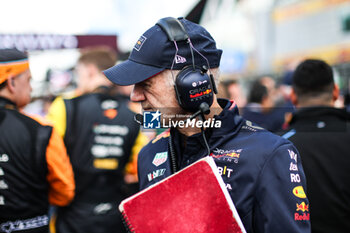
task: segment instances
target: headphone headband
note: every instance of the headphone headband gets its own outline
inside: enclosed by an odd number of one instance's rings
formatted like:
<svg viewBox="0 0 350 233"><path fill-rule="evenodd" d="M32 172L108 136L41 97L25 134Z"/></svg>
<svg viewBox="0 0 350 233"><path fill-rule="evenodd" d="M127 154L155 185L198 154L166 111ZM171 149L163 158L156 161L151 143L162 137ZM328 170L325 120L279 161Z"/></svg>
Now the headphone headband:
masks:
<svg viewBox="0 0 350 233"><path fill-rule="evenodd" d="M166 17L168 18L163 18L159 20L156 24L161 27L163 31L167 34L168 39L171 41L180 41L187 40L189 37L184 27L181 22L177 19L172 17Z"/></svg>

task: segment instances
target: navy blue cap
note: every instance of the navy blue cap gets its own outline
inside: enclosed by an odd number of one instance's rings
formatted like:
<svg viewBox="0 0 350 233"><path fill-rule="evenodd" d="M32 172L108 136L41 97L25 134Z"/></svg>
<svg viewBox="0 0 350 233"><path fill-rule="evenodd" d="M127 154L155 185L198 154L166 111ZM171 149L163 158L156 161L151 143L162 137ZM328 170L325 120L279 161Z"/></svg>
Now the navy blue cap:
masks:
<svg viewBox="0 0 350 233"><path fill-rule="evenodd" d="M171 69L174 58L176 52L176 48L174 42L169 40L166 33L162 30L160 26L156 24L145 32L136 43L127 61L123 62L108 69L103 72L108 79L114 83L120 85L132 85L143 81L161 72L166 69ZM182 18L181 17L180 21L184 27L195 49L201 53L209 62L210 68L217 68L220 64L220 59L222 54L222 50L216 48L216 42L206 30L201 26ZM192 59L190 47L187 41L176 41L179 50L177 56L173 69L176 70L180 70L189 65L192 65ZM196 52L194 50L194 62L196 66L208 65L206 60Z"/></svg>

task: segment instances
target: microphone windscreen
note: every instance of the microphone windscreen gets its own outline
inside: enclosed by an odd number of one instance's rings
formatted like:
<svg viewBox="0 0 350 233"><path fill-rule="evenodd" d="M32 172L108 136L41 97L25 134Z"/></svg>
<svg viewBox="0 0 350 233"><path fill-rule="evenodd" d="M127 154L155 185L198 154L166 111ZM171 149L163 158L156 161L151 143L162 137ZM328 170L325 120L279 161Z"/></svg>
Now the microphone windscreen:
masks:
<svg viewBox="0 0 350 233"><path fill-rule="evenodd" d="M142 126L143 124L143 115L141 114L135 114L134 116L134 120L139 124Z"/></svg>
<svg viewBox="0 0 350 233"><path fill-rule="evenodd" d="M199 107L201 112L206 115L208 115L210 112L210 105L209 107L208 103L204 102L202 103L201 103Z"/></svg>

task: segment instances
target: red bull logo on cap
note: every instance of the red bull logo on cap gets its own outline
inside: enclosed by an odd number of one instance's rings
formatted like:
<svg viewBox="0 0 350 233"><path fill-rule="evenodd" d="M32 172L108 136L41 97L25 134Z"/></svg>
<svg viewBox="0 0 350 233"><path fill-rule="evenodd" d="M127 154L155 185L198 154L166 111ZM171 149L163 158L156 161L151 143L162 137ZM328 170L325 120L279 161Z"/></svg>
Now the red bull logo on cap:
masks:
<svg viewBox="0 0 350 233"><path fill-rule="evenodd" d="M302 202L301 204L296 203L297 208L296 211L300 211L304 212L307 211L308 213L309 209L309 205L307 204L304 203L306 202Z"/></svg>

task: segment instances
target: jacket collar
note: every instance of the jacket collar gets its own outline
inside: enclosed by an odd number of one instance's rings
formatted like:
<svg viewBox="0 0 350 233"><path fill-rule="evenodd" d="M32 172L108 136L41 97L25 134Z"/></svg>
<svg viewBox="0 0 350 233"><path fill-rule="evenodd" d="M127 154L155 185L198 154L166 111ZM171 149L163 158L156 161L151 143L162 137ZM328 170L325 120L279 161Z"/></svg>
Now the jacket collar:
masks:
<svg viewBox="0 0 350 233"><path fill-rule="evenodd" d="M233 135L237 133L241 127L243 121L241 116L239 116L238 108L235 103L230 101L226 99L218 99L219 104L223 110L220 114L214 117L216 121L221 121L221 128L210 128L205 130L205 134L209 144L210 148L214 148L221 144ZM198 133L186 138L186 146L198 146L198 143L202 144L202 146L205 146L204 142L203 142L201 133ZM172 129L171 132L173 136L174 140L179 141L177 140L182 140L183 136L176 129Z"/></svg>
<svg viewBox="0 0 350 233"><path fill-rule="evenodd" d="M319 106L314 106L316 107L299 108L294 114L290 123L291 125L297 121L301 120L312 119L316 117L323 116L333 116L349 121L350 119L350 114L345 111L347 110L343 109L340 109L331 107Z"/></svg>
<svg viewBox="0 0 350 233"><path fill-rule="evenodd" d="M223 109L223 110L218 116L214 116L216 120L221 121L221 127L219 128L213 128L208 130L212 132L210 137L209 144L211 148L216 147L220 145L225 141L230 138L234 135L237 134L241 127L243 122L243 119L239 114L238 108L236 104L226 99L218 99L219 106L220 105Z"/></svg>
<svg viewBox="0 0 350 233"><path fill-rule="evenodd" d="M0 108L15 109L17 109L17 106L10 100L6 98L2 97L0 97Z"/></svg>

